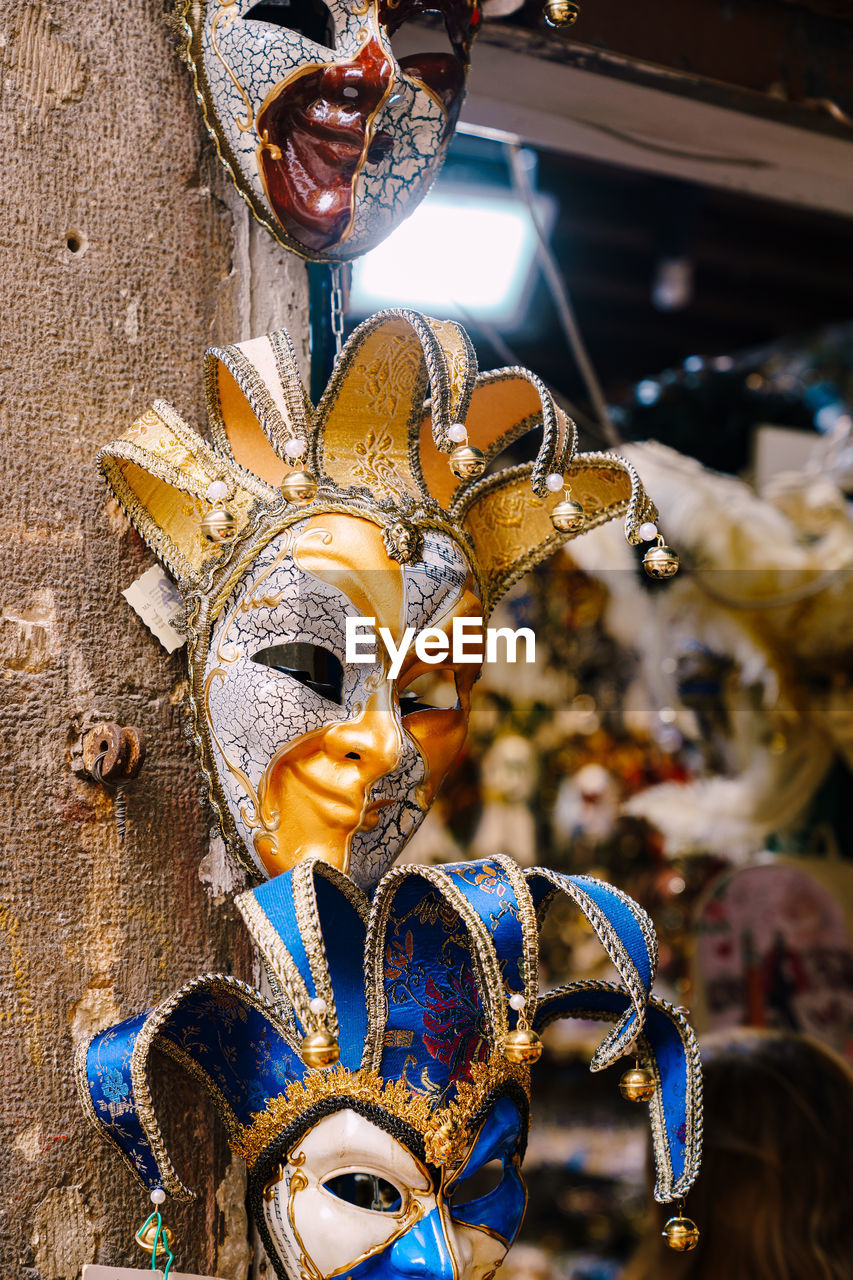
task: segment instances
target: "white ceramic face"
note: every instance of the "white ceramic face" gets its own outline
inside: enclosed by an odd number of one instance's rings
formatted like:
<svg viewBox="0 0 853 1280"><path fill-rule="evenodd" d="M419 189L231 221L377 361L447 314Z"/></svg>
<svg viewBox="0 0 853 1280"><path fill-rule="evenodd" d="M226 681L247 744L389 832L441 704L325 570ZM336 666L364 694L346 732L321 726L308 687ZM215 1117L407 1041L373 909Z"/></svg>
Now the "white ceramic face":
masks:
<svg viewBox="0 0 853 1280"><path fill-rule="evenodd" d="M388 654L376 644L377 662L346 662L346 617L374 617L399 639L406 627L450 627L455 614L481 614L468 565L456 545L442 533L426 533L421 561L403 566L388 559L377 525L348 515L314 516L276 536L261 552L224 607L214 627L205 667L205 707L220 790L251 862L263 875L276 875L313 852L349 872L360 886L370 888L391 864L422 819L444 775L464 742L470 689L478 669L477 664L424 666L410 650L397 680L390 680ZM440 696L427 705L409 696L423 678L438 684Z"/></svg>
<svg viewBox="0 0 853 1280"><path fill-rule="evenodd" d="M199 82L209 124L236 164L235 180L267 218L312 257L346 261L376 244L423 198L439 167L462 102L470 41L480 17L476 0L312 0L200 0L203 16L192 55L204 66ZM440 33L428 35L425 53L396 60L389 33L428 8L444 15L451 48Z"/></svg>
<svg viewBox="0 0 853 1280"><path fill-rule="evenodd" d="M288 1276L296 1280L306 1273L323 1277L348 1276L389 1280L412 1275L429 1276L437 1280L485 1280L498 1268L520 1223L517 1211L519 1178L511 1169L508 1175L496 1150L486 1152L485 1184L491 1187L491 1199L504 1198L510 1218L508 1241L489 1228L479 1228L459 1220L453 1208L454 1188L452 1176L432 1174L408 1149L384 1129L352 1110L341 1110L320 1120L293 1148L271 1198L264 1197L264 1216L275 1250ZM505 1104L511 1126L519 1117L510 1104ZM513 1183L509 1195L502 1187L502 1182ZM502 1135L506 1143L507 1119L505 1115Z"/></svg>

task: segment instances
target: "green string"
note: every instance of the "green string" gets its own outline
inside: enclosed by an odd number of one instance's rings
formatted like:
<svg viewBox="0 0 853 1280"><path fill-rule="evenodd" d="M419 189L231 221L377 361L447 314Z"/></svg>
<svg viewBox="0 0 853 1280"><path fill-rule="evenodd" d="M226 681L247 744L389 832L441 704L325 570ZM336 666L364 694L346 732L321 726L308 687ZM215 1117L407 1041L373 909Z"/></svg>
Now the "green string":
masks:
<svg viewBox="0 0 853 1280"><path fill-rule="evenodd" d="M167 1255L167 1259L163 1274L163 1280L168 1280L171 1267L174 1260L163 1226L162 1219L159 1209L155 1209L145 1221L139 1231L141 1236L151 1221L156 1218L156 1230L152 1247L151 1270L155 1271L159 1269L156 1260L158 1245L162 1233L162 1244Z"/></svg>

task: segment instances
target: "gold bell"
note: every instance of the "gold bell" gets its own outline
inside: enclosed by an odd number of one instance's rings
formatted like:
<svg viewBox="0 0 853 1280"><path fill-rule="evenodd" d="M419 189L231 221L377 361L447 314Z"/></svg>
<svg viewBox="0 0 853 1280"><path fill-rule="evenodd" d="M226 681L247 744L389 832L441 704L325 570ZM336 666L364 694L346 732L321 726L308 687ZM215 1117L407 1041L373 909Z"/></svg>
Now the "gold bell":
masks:
<svg viewBox="0 0 853 1280"><path fill-rule="evenodd" d="M301 1056L306 1065L313 1068L325 1068L338 1062L340 1054L338 1041L327 1030L317 1030L306 1035L302 1041L301 1050Z"/></svg>
<svg viewBox="0 0 853 1280"><path fill-rule="evenodd" d="M679 1252L687 1252L695 1248L700 1238L700 1232L696 1225L691 1219L681 1216L674 1216L667 1221L661 1234L665 1239L669 1248Z"/></svg>
<svg viewBox="0 0 853 1280"><path fill-rule="evenodd" d="M567 496L554 507L551 513L551 520L554 526L559 532L566 533L577 532L584 525L585 513L581 504Z"/></svg>
<svg viewBox="0 0 853 1280"><path fill-rule="evenodd" d="M302 470L292 472L286 476L281 485L281 491L289 502L304 504L313 500L318 490L318 484L316 478L309 472Z"/></svg>
<svg viewBox="0 0 853 1280"><path fill-rule="evenodd" d="M450 468L455 476L462 480L471 480L482 475L486 465L484 453L476 447L466 444L460 444L451 451L449 457Z"/></svg>
<svg viewBox="0 0 853 1280"><path fill-rule="evenodd" d="M543 9L545 20L548 25L553 27L572 26L577 19L580 11L579 5L571 0L548 0Z"/></svg>
<svg viewBox="0 0 853 1280"><path fill-rule="evenodd" d="M503 1054L511 1063L532 1063L538 1061L542 1054L543 1048L539 1035L528 1027L519 1027L509 1031L503 1042Z"/></svg>
<svg viewBox="0 0 853 1280"><path fill-rule="evenodd" d="M224 507L216 506L211 508L203 518L201 524L201 530L203 535L209 542L219 544L230 540L236 532L236 521L232 513Z"/></svg>
<svg viewBox="0 0 853 1280"><path fill-rule="evenodd" d="M664 544L662 535L658 535L657 544L651 547L646 553L643 559L643 565L646 572L651 578L659 580L671 578L677 573L679 566L679 557L672 549Z"/></svg>
<svg viewBox="0 0 853 1280"><path fill-rule="evenodd" d="M652 1073L646 1069L636 1066L623 1074L619 1082L619 1089L622 1097L631 1102L642 1102L650 1100L655 1093L656 1085Z"/></svg>
<svg viewBox="0 0 853 1280"><path fill-rule="evenodd" d="M152 1219L136 1233L135 1238L138 1245L150 1254L154 1245L155 1236L157 1232L157 1224L152 1215ZM156 1250L157 1255L165 1254L171 1251L172 1233L168 1227L161 1227Z"/></svg>

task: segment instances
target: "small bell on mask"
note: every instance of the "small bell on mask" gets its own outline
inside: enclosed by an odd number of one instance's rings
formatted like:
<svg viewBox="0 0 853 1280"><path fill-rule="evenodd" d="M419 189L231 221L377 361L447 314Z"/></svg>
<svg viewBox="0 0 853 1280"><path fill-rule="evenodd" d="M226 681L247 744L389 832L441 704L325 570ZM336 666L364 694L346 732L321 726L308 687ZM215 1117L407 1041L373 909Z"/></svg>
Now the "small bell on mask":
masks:
<svg viewBox="0 0 853 1280"><path fill-rule="evenodd" d="M158 1257L163 1256L170 1252L173 1236L171 1231L168 1227L162 1226L158 1229L156 1219L154 1216L136 1232L135 1239L138 1245L149 1254L154 1251Z"/></svg>
<svg viewBox="0 0 853 1280"><path fill-rule="evenodd" d="M656 580L663 580L671 578L677 573L679 566L679 558L676 552L664 543L662 535L658 533L656 545L652 546L646 553L643 559L643 565L647 575Z"/></svg>
<svg viewBox="0 0 853 1280"><path fill-rule="evenodd" d="M510 1062L518 1064L533 1063L540 1059L543 1049L542 1042L537 1033L530 1028L524 1010L526 1001L523 995L516 993L509 998L510 1007L518 1013L517 1027L513 1030L509 1031L503 1042L503 1054Z"/></svg>
<svg viewBox="0 0 853 1280"><path fill-rule="evenodd" d="M632 1102L642 1102L650 1100L654 1095L656 1088L655 1079L651 1072L637 1064L623 1074L619 1082L619 1090L623 1098Z"/></svg>
<svg viewBox="0 0 853 1280"><path fill-rule="evenodd" d="M307 446L305 440L298 438L291 438L285 445L284 451L290 465L296 468L285 477L280 487L283 494L290 503L305 504L311 502L317 494L318 484L315 475L301 468Z"/></svg>
<svg viewBox="0 0 853 1280"><path fill-rule="evenodd" d="M699 1229L691 1219L683 1215L683 1202L678 1216L671 1217L665 1224L662 1233L668 1247L678 1252L687 1252L693 1250L698 1243L700 1236Z"/></svg>
<svg viewBox="0 0 853 1280"><path fill-rule="evenodd" d="M206 540L215 544L221 544L231 539L236 532L236 522L233 513L221 504L228 494L228 486L223 480L215 480L208 487L205 496L211 507L201 521L201 531Z"/></svg>
<svg viewBox="0 0 853 1280"><path fill-rule="evenodd" d="M580 6L572 0L547 0L544 9L544 17L547 24L552 27L567 27L573 25L579 16Z"/></svg>
<svg viewBox="0 0 853 1280"><path fill-rule="evenodd" d="M328 1009L326 1002L321 997L316 997L310 1001L309 1008L316 1020L315 1029L303 1038L300 1052L303 1060L310 1068L320 1069L331 1066L338 1062L340 1054L339 1043L325 1027L322 1021Z"/></svg>
<svg viewBox="0 0 853 1280"><path fill-rule="evenodd" d="M173 1238L171 1230L163 1224L160 1207L165 1201L167 1193L160 1187L156 1187L151 1191L150 1198L154 1207L152 1212L135 1234L135 1242L151 1256L151 1270L156 1269L157 1260L164 1256L167 1260L166 1275L170 1269L173 1261L171 1245Z"/></svg>
<svg viewBox="0 0 853 1280"><path fill-rule="evenodd" d="M485 456L481 450L468 444L467 431L463 423L456 423L451 425L448 431L448 438L455 443L449 455L449 464L452 472L459 480L469 480L477 478L482 475L485 469L486 461Z"/></svg>
<svg viewBox="0 0 853 1280"><path fill-rule="evenodd" d="M564 498L551 510L551 521L557 531L568 534L577 532L584 526L585 514L583 506L572 498L569 485L565 485ZM557 473L551 473L546 478L546 487L551 492L558 492L565 484L563 477Z"/></svg>

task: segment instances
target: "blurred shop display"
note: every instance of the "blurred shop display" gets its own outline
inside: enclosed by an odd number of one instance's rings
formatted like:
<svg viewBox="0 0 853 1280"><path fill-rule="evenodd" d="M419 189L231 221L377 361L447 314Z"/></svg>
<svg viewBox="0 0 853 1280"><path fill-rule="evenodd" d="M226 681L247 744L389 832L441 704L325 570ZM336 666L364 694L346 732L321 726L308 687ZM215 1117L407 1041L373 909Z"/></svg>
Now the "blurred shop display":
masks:
<svg viewBox="0 0 853 1280"><path fill-rule="evenodd" d="M488 843L517 858L612 879L650 910L660 940L659 991L689 1009L702 1032L741 1026L802 1031L853 1061L853 823L849 803L853 762L853 521L848 493L853 491L853 330L837 330L801 347L766 351L647 380L646 404L614 416L624 430L663 408L663 428L683 411L698 424L728 396L750 479L711 469L695 457L662 443L630 443L620 449L642 470L684 568L664 590L643 576L639 554L610 529L597 530L526 577L499 606L494 624L534 629L536 665L487 665L473 694L470 741L411 850L425 861L455 861ZM530 1214L510 1267L531 1280L613 1280L631 1253L644 1213L644 1142L612 1079L584 1077L579 1065L596 1032L582 1026L550 1034L530 1149L531 1204L557 1204L546 1220ZM587 924L568 906L553 914L542 940L543 982L609 976ZM549 1196L534 1194L537 1178L552 1189Z"/></svg>
<svg viewBox="0 0 853 1280"><path fill-rule="evenodd" d="M724 874L715 881L699 911L696 925L695 1006L707 1028L715 1031L743 1025L806 1033L853 1061L853 952L850 933L839 897L843 882L822 883L811 874L811 867L768 863Z"/></svg>

